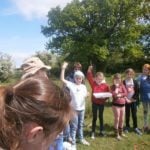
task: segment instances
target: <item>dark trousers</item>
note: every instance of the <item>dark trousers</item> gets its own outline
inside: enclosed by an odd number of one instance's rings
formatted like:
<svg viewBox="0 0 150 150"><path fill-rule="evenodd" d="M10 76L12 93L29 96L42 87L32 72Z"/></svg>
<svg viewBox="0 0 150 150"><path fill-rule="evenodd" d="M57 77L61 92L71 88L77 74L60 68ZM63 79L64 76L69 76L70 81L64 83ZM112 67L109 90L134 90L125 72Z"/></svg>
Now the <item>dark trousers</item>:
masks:
<svg viewBox="0 0 150 150"><path fill-rule="evenodd" d="M93 117L92 124L92 132L95 132L97 117L97 112L99 116L100 128L99 127L100 132L104 130L103 121L103 115L104 109L104 105L96 104L92 103L92 113Z"/></svg>
<svg viewBox="0 0 150 150"><path fill-rule="evenodd" d="M125 113L126 123L126 127L130 127L130 111L132 115L133 124L133 128L137 128L137 107L136 102L134 102L132 103L126 104L125 107Z"/></svg>

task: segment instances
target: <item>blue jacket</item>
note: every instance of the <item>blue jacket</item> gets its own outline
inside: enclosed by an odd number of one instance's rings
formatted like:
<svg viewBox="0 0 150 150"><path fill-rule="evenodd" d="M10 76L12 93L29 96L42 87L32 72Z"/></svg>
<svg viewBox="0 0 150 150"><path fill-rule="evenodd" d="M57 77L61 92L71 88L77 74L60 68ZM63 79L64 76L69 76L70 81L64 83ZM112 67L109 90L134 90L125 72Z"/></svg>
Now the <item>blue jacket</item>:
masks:
<svg viewBox="0 0 150 150"><path fill-rule="evenodd" d="M150 76L145 77L147 78L141 78L140 83L140 96L142 101L145 102L150 102Z"/></svg>

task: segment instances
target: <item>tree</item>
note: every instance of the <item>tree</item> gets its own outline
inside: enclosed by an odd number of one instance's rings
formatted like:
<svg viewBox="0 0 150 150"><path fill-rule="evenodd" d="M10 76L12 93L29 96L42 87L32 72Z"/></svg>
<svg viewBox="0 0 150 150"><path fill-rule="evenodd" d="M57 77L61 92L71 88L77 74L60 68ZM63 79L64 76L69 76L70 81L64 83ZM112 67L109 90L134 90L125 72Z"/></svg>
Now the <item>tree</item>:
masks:
<svg viewBox="0 0 150 150"><path fill-rule="evenodd" d="M138 41L141 36L143 30L147 30L143 23L139 23L139 19L144 18L144 12L148 10L144 6L146 0L84 0L80 1L78 0L74 0L63 9L56 7L49 11L48 16L48 26L42 26L42 32L46 37L51 38L47 44L47 48L54 52L65 56L65 59L71 61L80 61L82 64L87 66L91 61L95 64L97 68L101 68L102 70L106 70L107 68L114 67L111 58L113 54L119 53L116 58L117 59L123 60L122 63L130 65L136 61L141 60L144 56L143 45ZM129 63L130 60L132 60L130 64Z"/></svg>
<svg viewBox="0 0 150 150"><path fill-rule="evenodd" d="M13 64L11 58L12 57L7 54L3 53L0 52L0 82L3 82L7 80L7 78L8 80L10 76L11 77L13 70Z"/></svg>
<svg viewBox="0 0 150 150"><path fill-rule="evenodd" d="M45 51L37 51L35 55L36 56L40 58L44 63L44 64L49 65L51 66L52 64L52 56L51 52L47 51L43 50Z"/></svg>
<svg viewBox="0 0 150 150"><path fill-rule="evenodd" d="M37 51L34 56L36 56L40 58L44 63L45 64L52 67L52 68L49 72L48 70L48 75L52 74L53 75L56 77L60 76L60 65L62 61L60 56L54 54L49 51L43 50L45 51Z"/></svg>

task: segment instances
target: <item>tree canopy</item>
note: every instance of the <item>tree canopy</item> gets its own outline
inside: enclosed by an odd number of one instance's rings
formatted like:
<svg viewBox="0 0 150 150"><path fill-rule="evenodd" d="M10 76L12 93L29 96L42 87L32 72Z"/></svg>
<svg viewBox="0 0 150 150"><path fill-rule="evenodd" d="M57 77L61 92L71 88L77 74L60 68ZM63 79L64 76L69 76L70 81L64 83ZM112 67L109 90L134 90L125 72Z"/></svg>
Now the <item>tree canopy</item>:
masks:
<svg viewBox="0 0 150 150"><path fill-rule="evenodd" d="M87 66L91 62L96 65L96 67L106 71L118 66L123 69L128 65L132 66L138 62L143 62L144 55L150 55L148 51L148 45L142 43L148 43L149 38L149 29L148 31L149 24L149 10L146 4L147 2L144 0L84 0L80 1L78 0L74 0L62 9L59 7L54 8L49 11L48 16L47 26L42 26L42 33L50 39L47 43L47 48L53 52L64 56L66 60L71 61L80 61L83 65Z"/></svg>
<svg viewBox="0 0 150 150"><path fill-rule="evenodd" d="M3 53L0 52L0 82L3 82L7 80L12 74L13 68L13 64L11 58L12 57L7 54Z"/></svg>

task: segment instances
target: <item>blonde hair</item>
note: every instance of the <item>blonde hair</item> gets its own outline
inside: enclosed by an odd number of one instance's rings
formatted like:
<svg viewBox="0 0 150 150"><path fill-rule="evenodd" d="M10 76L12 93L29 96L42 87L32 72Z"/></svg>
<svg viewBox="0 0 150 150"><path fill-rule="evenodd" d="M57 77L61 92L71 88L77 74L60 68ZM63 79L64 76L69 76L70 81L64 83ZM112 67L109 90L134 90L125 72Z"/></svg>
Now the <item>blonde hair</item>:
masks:
<svg viewBox="0 0 150 150"><path fill-rule="evenodd" d="M95 77L100 76L102 76L104 79L104 73L102 72L97 72L95 75Z"/></svg>
<svg viewBox="0 0 150 150"><path fill-rule="evenodd" d="M113 79L121 79L122 78L120 73L116 73L115 75L114 73Z"/></svg>
<svg viewBox="0 0 150 150"><path fill-rule="evenodd" d="M133 75L135 75L135 71L131 68L129 68L125 70L125 72L126 74L131 73Z"/></svg>

